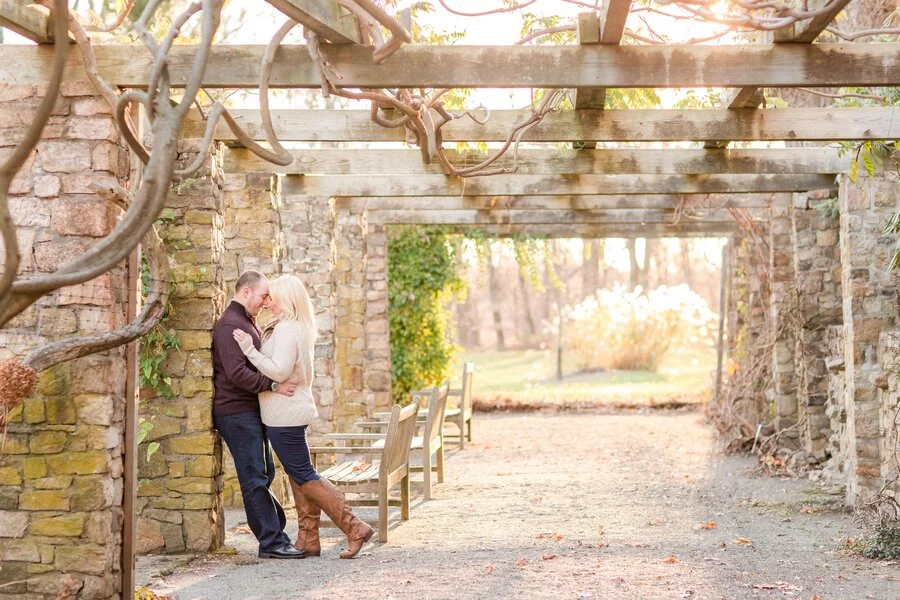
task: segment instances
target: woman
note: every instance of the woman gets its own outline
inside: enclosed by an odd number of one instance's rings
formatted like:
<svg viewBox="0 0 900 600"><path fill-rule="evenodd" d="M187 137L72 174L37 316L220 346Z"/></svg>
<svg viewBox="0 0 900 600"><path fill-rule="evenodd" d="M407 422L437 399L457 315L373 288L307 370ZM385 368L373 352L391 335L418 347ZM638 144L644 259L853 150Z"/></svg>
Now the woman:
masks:
<svg viewBox="0 0 900 600"><path fill-rule="evenodd" d="M320 511L324 511L348 538L348 549L340 554L340 558L353 558L374 533L373 528L356 517L341 492L328 481L320 478L312 464L305 434L307 426L318 416L312 393L313 361L316 332L313 307L303 283L296 276L286 275L270 283L268 305L275 318L264 330L261 350L256 350L249 334L237 329L232 333L244 354L261 373L275 381L299 381L296 392L290 397L271 392L261 392L259 399L262 420L273 448L290 477L299 520L299 532L295 547L309 556L320 556L319 525Z"/></svg>

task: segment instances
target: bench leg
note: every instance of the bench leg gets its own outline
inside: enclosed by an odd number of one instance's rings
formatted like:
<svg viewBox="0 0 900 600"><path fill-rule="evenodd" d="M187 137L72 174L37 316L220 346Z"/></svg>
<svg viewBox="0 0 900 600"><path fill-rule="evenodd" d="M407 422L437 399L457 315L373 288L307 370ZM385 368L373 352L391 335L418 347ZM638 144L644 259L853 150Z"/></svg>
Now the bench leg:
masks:
<svg viewBox="0 0 900 600"><path fill-rule="evenodd" d="M444 458L443 439L440 446L437 451L436 455L437 471L437 478L439 483L444 483Z"/></svg>
<svg viewBox="0 0 900 600"><path fill-rule="evenodd" d="M464 450L465 444L465 422L463 414L461 410L457 425L459 429L459 448Z"/></svg>
<svg viewBox="0 0 900 600"><path fill-rule="evenodd" d="M472 440L472 418L471 415L469 419L467 422L468 429L467 430L468 432L467 437L469 442L473 441Z"/></svg>
<svg viewBox="0 0 900 600"><path fill-rule="evenodd" d="M423 447L423 467L424 489L424 497L427 501L432 499L432 486L431 455L429 449Z"/></svg>
<svg viewBox="0 0 900 600"><path fill-rule="evenodd" d="M382 489L379 495L378 513L379 511L378 527L379 541L386 544L388 535L388 490L383 488Z"/></svg>
<svg viewBox="0 0 900 600"><path fill-rule="evenodd" d="M406 476L402 478L400 482L401 492L401 520L409 520L410 516L410 482L409 473Z"/></svg>

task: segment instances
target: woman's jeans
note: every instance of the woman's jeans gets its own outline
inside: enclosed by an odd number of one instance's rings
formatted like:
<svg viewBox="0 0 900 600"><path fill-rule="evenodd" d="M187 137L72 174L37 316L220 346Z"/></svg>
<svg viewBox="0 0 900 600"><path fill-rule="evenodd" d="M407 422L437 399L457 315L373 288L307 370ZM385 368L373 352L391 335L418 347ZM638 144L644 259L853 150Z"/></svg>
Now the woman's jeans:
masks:
<svg viewBox="0 0 900 600"><path fill-rule="evenodd" d="M302 485L310 481L318 480L319 476L312 464L305 434L307 426L301 426L279 427L269 426L267 432L273 448L288 475L295 480L298 485Z"/></svg>
<svg viewBox="0 0 900 600"><path fill-rule="evenodd" d="M221 435L233 457L241 490L245 510L249 527L259 541L259 550L263 552L272 551L292 542L284 532L286 520L283 508L269 490L275 476L275 466L268 442L266 428L263 424L258 413L252 412L241 413L214 417L214 425Z"/></svg>

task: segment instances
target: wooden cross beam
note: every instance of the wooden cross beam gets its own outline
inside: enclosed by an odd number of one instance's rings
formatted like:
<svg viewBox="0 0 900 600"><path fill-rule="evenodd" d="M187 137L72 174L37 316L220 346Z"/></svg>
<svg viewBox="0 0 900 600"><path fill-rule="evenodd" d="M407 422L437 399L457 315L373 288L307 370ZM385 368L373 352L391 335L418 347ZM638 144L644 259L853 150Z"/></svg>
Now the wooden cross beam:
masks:
<svg viewBox="0 0 900 600"><path fill-rule="evenodd" d="M464 180L455 177L440 175L390 176L381 177L365 176L286 176L283 189L291 188L291 193L301 193L313 196L414 196L517 195L678 194L762 192L796 192L817 189L834 189L836 179L830 175L745 175L627 175L502 175Z"/></svg>
<svg viewBox="0 0 900 600"><path fill-rule="evenodd" d="M588 224L505 224L453 225L446 226L461 233L473 229L494 237L507 237L526 234L530 237L557 238L569 239L574 238L592 239L609 238L647 238L670 237L727 237L739 233L739 229L734 222L688 222L682 221L677 224L650 223L640 224L629 223L623 224L594 223Z"/></svg>
<svg viewBox="0 0 900 600"><path fill-rule="evenodd" d="M619 44L623 35L628 14L630 10L631 0L604 0L600 14L593 12L582 13L578 15L577 24L577 39L579 44ZM592 108L603 109L605 105L606 88L576 88L574 103L576 109ZM586 148L596 148L596 142L585 140L575 143L575 147Z"/></svg>
<svg viewBox="0 0 900 600"><path fill-rule="evenodd" d="M395 211L415 209L431 211L499 211L511 209L533 211L543 210L558 211L632 211L640 209L663 210L683 209L687 216L705 211L732 208L760 209L771 207L774 194L745 194L708 194L610 195L554 196L479 196L414 198L406 197L340 197L335 199L337 207L355 212L370 211Z"/></svg>
<svg viewBox="0 0 900 600"><path fill-rule="evenodd" d="M287 16L301 24L307 29L313 31L323 39L335 44L360 44L359 28L356 17L346 9L338 5L335 0L265 0L271 5Z"/></svg>
<svg viewBox="0 0 900 600"><path fill-rule="evenodd" d="M53 36L54 28L53 20L47 9L27 0L0 0L0 26L8 29L24 37L40 44L52 44L54 40Z"/></svg>
<svg viewBox="0 0 900 600"><path fill-rule="evenodd" d="M522 139L535 142L616 141L671 141L723 139L769 141L773 140L812 141L893 139L900 133L900 115L894 115L894 108L832 108L828 109L798 108L765 110L745 109L725 111L714 109L680 110L595 110L565 111L549 114L540 125L531 129ZM372 122L368 111L334 110L330 111L272 110L274 128L281 141L333 142L338 141L406 141L403 128L388 129ZM442 130L445 142L474 141L504 141L515 124L526 113L514 111L492 111L489 121L482 125L465 118L448 123ZM234 110L233 115L253 139L265 139L258 110ZM184 137L202 138L205 125L195 115L185 120ZM234 134L221 122L215 132L216 139L229 143L237 142Z"/></svg>
<svg viewBox="0 0 900 600"><path fill-rule="evenodd" d="M774 39L775 43L811 43L828 25L851 0L809 0L808 9L824 8L825 3L829 3L830 10L820 16L801 22L796 22L787 27L774 31ZM763 90L757 87L746 87L732 91L723 103L728 109L745 108L757 108L764 100ZM729 140L708 140L704 146L708 148L720 148L728 146Z"/></svg>
<svg viewBox="0 0 900 600"><path fill-rule="evenodd" d="M412 208L403 210L376 210L367 212L368 223L395 224L478 225L483 224L503 225L508 224L528 225L539 224L630 224L634 226L649 224L674 225L680 221L679 215L673 210L624 210L604 211L582 210L533 210L511 209L475 210L453 210L433 211ZM683 216L685 220L708 223L732 223L733 219L727 211L720 210L707 213L698 213L691 217Z"/></svg>
<svg viewBox="0 0 900 600"><path fill-rule="evenodd" d="M815 148L705 150L695 149L608 149L561 152L555 149L519 149L516 174L714 174L719 173L818 174L838 174L848 170L850 159L840 157L836 148ZM424 164L419 151L414 149L317 149L291 150L295 161L286 167L275 165L242 148L229 148L225 150L224 165L226 173L261 172L300 175L338 175L443 174L442 166L436 162ZM470 153L447 150L446 154L452 163L460 167L483 160L484 156L474 151ZM513 165L512 157L505 157L499 164L505 166Z"/></svg>
<svg viewBox="0 0 900 600"><path fill-rule="evenodd" d="M611 45L557 46L439 46L405 45L380 65L372 64L372 46L324 44L323 53L341 76L342 87L385 88L450 87L557 88L600 87L762 87L895 86L900 84L900 43L861 43L857 44L794 44L718 46L698 45L621 46ZM212 49L203 84L205 88L244 88L257 86L264 46L217 46ZM137 45L97 45L95 51L100 75L118 87L146 87L154 59L146 49ZM44 47L0 45L0 80L12 84L44 83L52 58L52 49ZM281 47L274 63L271 81L272 88L319 88L322 83L305 45ZM173 46L169 59L172 87L183 87L190 73L196 50L192 45ZM71 53L67 69L67 79L85 79L80 53Z"/></svg>

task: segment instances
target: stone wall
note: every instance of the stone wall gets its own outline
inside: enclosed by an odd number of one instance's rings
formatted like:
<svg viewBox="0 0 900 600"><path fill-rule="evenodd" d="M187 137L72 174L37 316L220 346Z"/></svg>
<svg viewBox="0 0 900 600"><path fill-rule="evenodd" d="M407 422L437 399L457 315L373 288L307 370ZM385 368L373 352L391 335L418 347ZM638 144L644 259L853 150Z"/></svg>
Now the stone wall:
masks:
<svg viewBox="0 0 900 600"><path fill-rule="evenodd" d="M771 335L774 345L772 355L773 396L775 411L775 427L781 434L779 441L780 446L798 446L799 433L795 427L798 422L797 379L794 361L795 348L797 335L794 320L798 298L794 280L795 275L794 256L792 249L791 198L790 194L773 194L770 211L770 262L769 266L771 325L774 329Z"/></svg>
<svg viewBox="0 0 900 600"><path fill-rule="evenodd" d="M828 340L828 327L842 323L842 310L840 274L839 219L827 211L838 200L829 198L829 193L794 193L792 212L792 241L794 257L797 297L795 364L799 415L802 428L803 447L814 454L820 460L824 460L828 452L833 419L826 413L829 388L828 359L833 356Z"/></svg>
<svg viewBox="0 0 900 600"><path fill-rule="evenodd" d="M9 416L9 425L0 460L0 544L4 548L0 570L0 598L38 599L75 596L87 599L119 598L122 558L123 432L126 360L122 348L56 366L42 373L37 392ZM130 163L126 152L119 144L109 109L88 84L66 82L38 146L11 185L10 206L22 253L22 274L49 273L93 245L113 228L117 210L94 194L91 185L125 181ZM64 288L41 299L0 332L0 360L24 357L29 351L58 339L108 331L126 323L127 289L126 274L123 266L82 285ZM0 161L10 154L36 110L43 86L0 86Z"/></svg>
<svg viewBox="0 0 900 600"><path fill-rule="evenodd" d="M366 241L366 252L365 325L366 347L365 379L367 394L367 406L386 411L392 404L391 387L390 339L389 332L387 254L387 234L384 224L369 223Z"/></svg>
<svg viewBox="0 0 900 600"><path fill-rule="evenodd" d="M847 499L849 504L857 504L859 500L879 490L882 484L882 466L887 457L883 456L882 398L885 376L877 351L882 332L894 327L897 322L897 273L886 270L896 242L896 236L881 234L883 225L892 212L900 209L900 189L895 174L888 170L883 177L861 177L855 185L844 178L840 187L840 248L842 269L846 427L847 453L843 471L847 476Z"/></svg>
<svg viewBox="0 0 900 600"><path fill-rule="evenodd" d="M162 215L161 235L172 259L174 287L169 315L162 327L177 331L181 341L180 349L170 351L161 369L171 378L173 396L165 399L149 389L142 390L141 419L153 425L138 452L137 529L136 553L158 550L169 552L213 550L220 547L224 541L223 508L221 494L222 444L212 425L212 393L211 328L224 307L223 278L224 234L221 156L220 152L212 154L197 175L177 186L171 194ZM179 143L179 167L191 163L199 152L198 140L184 140ZM147 447L152 442L160 443L160 450L147 459Z"/></svg>
<svg viewBox="0 0 900 600"><path fill-rule="evenodd" d="M279 178L269 173L225 173L223 182L224 200L224 250L222 262L224 266L224 289L226 303L234 293L234 285L240 273L248 269L254 269L274 278L280 273L285 251L281 219L282 201ZM232 456L223 443L224 482L223 502L226 507L242 507L243 502ZM290 483L281 469L272 485L273 494L284 504L289 498Z"/></svg>
<svg viewBox="0 0 900 600"><path fill-rule="evenodd" d="M882 332L879 347L879 357L885 376L877 383L881 428L881 480L886 484L885 493L900 501L900 375L900 329L894 328Z"/></svg>
<svg viewBox="0 0 900 600"><path fill-rule="evenodd" d="M336 401L335 335L336 321L335 315L336 301L334 274L337 257L335 239L336 216L333 199L297 193L291 185L289 176L282 183L283 204L282 219L286 250L282 262L282 272L294 274L304 281L316 311L316 322L319 334L315 349L313 393L320 417L309 426L308 433L310 444L314 445L323 442L322 434L334 431L334 405Z"/></svg>

